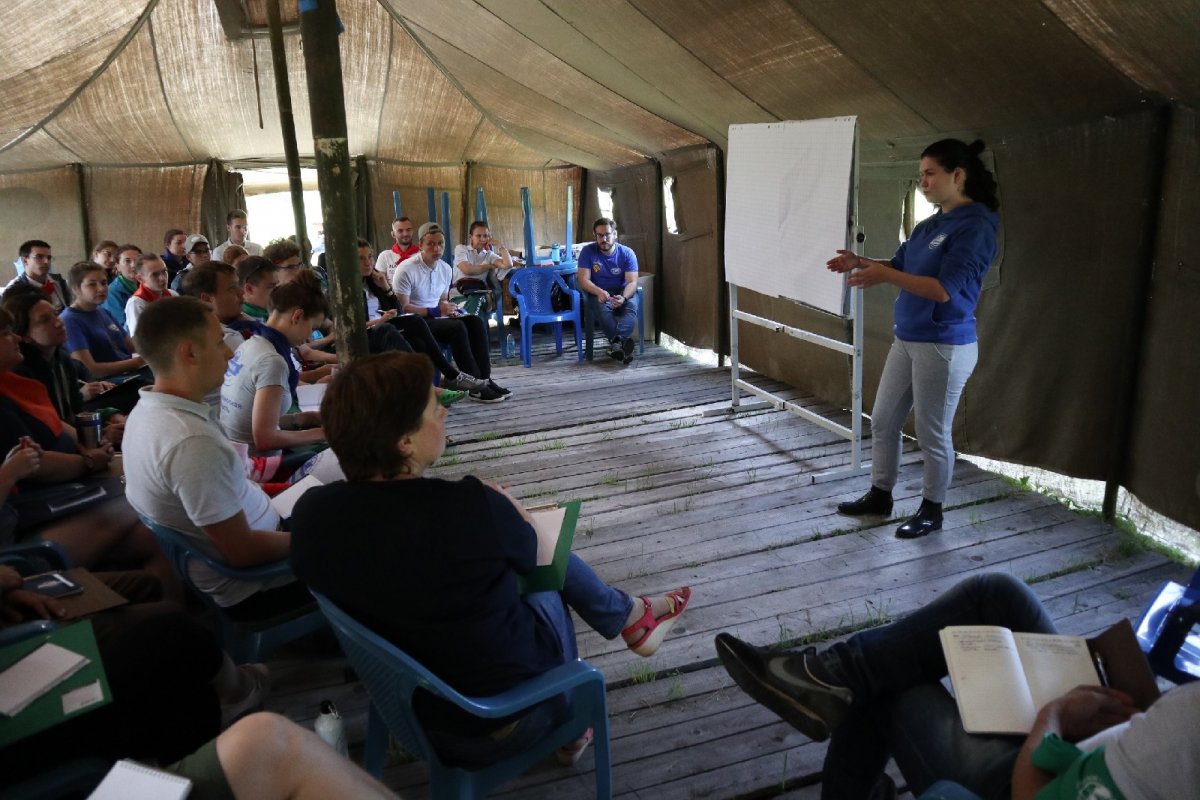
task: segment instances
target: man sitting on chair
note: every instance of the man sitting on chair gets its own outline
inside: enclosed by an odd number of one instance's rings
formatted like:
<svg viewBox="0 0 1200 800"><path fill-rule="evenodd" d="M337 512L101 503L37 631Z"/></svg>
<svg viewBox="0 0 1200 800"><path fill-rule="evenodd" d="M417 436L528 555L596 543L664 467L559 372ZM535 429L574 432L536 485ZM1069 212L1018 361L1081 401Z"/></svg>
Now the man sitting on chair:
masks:
<svg viewBox="0 0 1200 800"><path fill-rule="evenodd" d="M138 405L128 419L124 444L126 498L139 513L194 540L200 550L234 567L251 567L287 558L290 548L290 533L278 531L280 519L262 488L247 478L243 462L224 434L204 397L222 384L231 353L216 315L208 305L193 297L171 297L152 303L140 317L135 342L156 376L154 386L143 388ZM191 566L192 584L209 594L234 619L258 619L277 615L313 603L305 588L290 577L265 582L224 579L202 565Z"/></svg>
<svg viewBox="0 0 1200 800"><path fill-rule="evenodd" d="M420 252L401 263L394 274L393 289L402 313L413 313L423 318L437 341L451 346L454 360L461 371L489 382L483 389L470 391L469 398L477 402L496 403L506 399L511 393L491 380L490 349L487 322L475 316L462 314L448 299L452 273L450 265L441 260L445 245L445 238L440 226L427 222L419 230Z"/></svg>
<svg viewBox="0 0 1200 800"><path fill-rule="evenodd" d="M617 227L614 220L601 217L594 222L593 228L596 241L583 247L578 258L577 285L582 294L594 296L598 300L600 326L608 339L610 357L628 364L632 361L634 346L632 337L638 314L638 265L636 255L632 249L617 242Z"/></svg>

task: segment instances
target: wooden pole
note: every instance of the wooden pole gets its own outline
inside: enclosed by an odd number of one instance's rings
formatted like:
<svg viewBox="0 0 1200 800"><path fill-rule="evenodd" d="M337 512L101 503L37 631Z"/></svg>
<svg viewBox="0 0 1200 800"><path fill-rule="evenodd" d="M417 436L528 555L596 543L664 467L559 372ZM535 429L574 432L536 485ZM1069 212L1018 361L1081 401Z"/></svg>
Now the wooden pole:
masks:
<svg viewBox="0 0 1200 800"><path fill-rule="evenodd" d="M327 263L338 348L339 363L344 364L368 352L361 278L357 258L357 239L354 215L354 197L338 37L341 26L334 0L306 0L300 4L300 28L304 53L317 174L325 229Z"/></svg>
<svg viewBox="0 0 1200 800"><path fill-rule="evenodd" d="M284 44L279 0L268 0L267 7L273 70L290 192L297 242L301 250L301 260L306 266L309 262L309 249L306 245L306 224L302 183L288 71Z"/></svg>

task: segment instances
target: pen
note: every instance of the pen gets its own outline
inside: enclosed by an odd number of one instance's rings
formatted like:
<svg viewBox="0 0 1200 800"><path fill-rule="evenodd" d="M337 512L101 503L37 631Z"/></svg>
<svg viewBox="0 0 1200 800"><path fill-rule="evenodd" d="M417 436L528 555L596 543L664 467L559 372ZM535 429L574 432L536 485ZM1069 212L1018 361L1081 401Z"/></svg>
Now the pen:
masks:
<svg viewBox="0 0 1200 800"><path fill-rule="evenodd" d="M1104 657L1099 653L1093 653L1093 660L1100 682L1101 686L1106 687L1110 686Z"/></svg>

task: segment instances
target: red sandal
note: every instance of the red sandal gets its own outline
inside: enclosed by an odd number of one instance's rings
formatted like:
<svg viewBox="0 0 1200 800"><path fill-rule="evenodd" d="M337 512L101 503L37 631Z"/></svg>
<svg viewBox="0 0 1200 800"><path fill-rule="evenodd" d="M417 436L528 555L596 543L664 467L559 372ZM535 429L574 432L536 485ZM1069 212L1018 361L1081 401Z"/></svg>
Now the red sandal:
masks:
<svg viewBox="0 0 1200 800"><path fill-rule="evenodd" d="M644 605L644 613L638 620L623 630L622 634L631 650L643 657L648 657L654 654L690 601L691 593L690 587L682 587L666 594L670 611L657 619L653 615L651 601L646 597L639 598ZM629 642L628 637L641 630L641 634L634 642Z"/></svg>
<svg viewBox="0 0 1200 800"><path fill-rule="evenodd" d="M594 738L594 732L592 728L588 728L581 737L569 744L559 748L555 754L556 759L561 766L570 766L578 762L587 748L592 742Z"/></svg>

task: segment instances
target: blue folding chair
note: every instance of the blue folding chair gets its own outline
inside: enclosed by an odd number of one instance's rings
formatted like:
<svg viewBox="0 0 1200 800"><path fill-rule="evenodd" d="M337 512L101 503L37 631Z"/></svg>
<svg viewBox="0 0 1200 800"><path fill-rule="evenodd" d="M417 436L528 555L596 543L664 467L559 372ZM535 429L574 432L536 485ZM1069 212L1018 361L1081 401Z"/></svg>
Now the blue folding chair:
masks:
<svg viewBox="0 0 1200 800"><path fill-rule="evenodd" d="M514 271L509 278L509 292L517 302L521 325L520 352L525 367L531 367L532 337L533 325L539 323L554 323L556 350L559 355L563 353L562 334L562 322L572 320L578 360L583 361L583 353L581 335L581 300L579 292L569 286L553 269L527 267ZM558 286L571 300L571 309L567 311L557 311L552 308L551 295L553 286Z"/></svg>
<svg viewBox="0 0 1200 800"><path fill-rule="evenodd" d="M603 800L611 799L611 769L605 681L599 670L580 659L567 663L494 697L467 697L458 693L397 647L377 635L337 607L334 603L314 590L313 594L332 626L348 658L368 692L371 702L367 733L365 767L375 777L381 776L388 729L407 750L427 761L430 775L430 787L433 800L478 798L519 775L577 737L584 728L593 728L597 797ZM450 767L441 761L422 728L412 706L413 695L419 688L451 703L477 717L496 719L510 716L560 694L568 693L572 717L529 749L512 758L476 771Z"/></svg>
<svg viewBox="0 0 1200 800"><path fill-rule="evenodd" d="M1187 587L1170 581L1163 586L1135 627L1137 640L1155 673L1178 684L1200 680L1200 633L1193 632L1200 623L1200 569L1197 569Z"/></svg>
<svg viewBox="0 0 1200 800"><path fill-rule="evenodd" d="M585 348L586 360L593 360L595 325L599 315L599 299L590 293L586 295L583 311L586 344ZM645 335L644 322L645 316L643 287L639 286L636 295L638 300L637 321L639 355L644 355L645 349Z"/></svg>
<svg viewBox="0 0 1200 800"><path fill-rule="evenodd" d="M261 582L292 575L290 564L285 560L248 568L234 568L215 559L197 548L191 539L177 530L155 522L142 515L141 519L154 535L165 553L185 582L215 614L218 621L224 649L236 663L258 662L270 650L325 627L325 618L315 606L302 607L280 616L259 620L234 620L207 594L193 585L189 572L189 562L195 559L223 577L246 581Z"/></svg>

